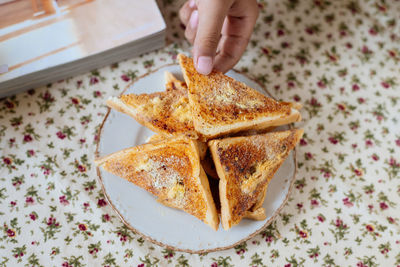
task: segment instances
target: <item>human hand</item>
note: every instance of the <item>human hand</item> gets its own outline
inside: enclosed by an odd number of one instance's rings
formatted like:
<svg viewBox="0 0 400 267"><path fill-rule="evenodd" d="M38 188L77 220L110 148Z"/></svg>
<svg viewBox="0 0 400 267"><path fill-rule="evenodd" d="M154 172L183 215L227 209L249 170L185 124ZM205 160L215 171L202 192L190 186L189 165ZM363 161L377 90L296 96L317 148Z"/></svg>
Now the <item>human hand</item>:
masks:
<svg viewBox="0 0 400 267"><path fill-rule="evenodd" d="M182 7L179 13L181 21L186 27L185 36L193 46L193 55L195 67L199 73L206 75L210 73L214 68L220 71L225 72L232 68L239 60L246 48L248 43L258 16L258 6L256 0L188 0Z"/></svg>

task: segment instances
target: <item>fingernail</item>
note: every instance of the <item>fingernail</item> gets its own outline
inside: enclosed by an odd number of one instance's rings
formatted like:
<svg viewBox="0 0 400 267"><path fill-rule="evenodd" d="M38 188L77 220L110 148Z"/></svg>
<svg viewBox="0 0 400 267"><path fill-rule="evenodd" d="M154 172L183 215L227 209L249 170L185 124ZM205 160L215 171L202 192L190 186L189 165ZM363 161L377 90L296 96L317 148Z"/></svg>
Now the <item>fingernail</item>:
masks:
<svg viewBox="0 0 400 267"><path fill-rule="evenodd" d="M195 8L196 6L195 0L190 0L189 3L189 7L191 8Z"/></svg>
<svg viewBox="0 0 400 267"><path fill-rule="evenodd" d="M194 11L193 11L190 18L190 22L189 22L192 29L196 29L198 24L198 11L196 10Z"/></svg>
<svg viewBox="0 0 400 267"><path fill-rule="evenodd" d="M201 56L198 58L197 65L197 70L200 74L207 75L212 71L213 63L213 61L211 57L207 56Z"/></svg>

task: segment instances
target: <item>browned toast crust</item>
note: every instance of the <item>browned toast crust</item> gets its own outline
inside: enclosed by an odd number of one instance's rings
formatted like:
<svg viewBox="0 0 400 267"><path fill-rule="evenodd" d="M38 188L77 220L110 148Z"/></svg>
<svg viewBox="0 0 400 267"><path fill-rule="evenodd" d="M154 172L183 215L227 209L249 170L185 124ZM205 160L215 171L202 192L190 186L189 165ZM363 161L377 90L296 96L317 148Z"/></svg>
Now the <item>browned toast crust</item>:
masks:
<svg viewBox="0 0 400 267"><path fill-rule="evenodd" d="M295 129L286 131L263 134L244 137L235 137L209 141L209 145L215 164L220 181L221 219L224 229L228 229L234 225L238 224L250 209L263 197L264 191L270 180L300 139L304 131Z"/></svg>
<svg viewBox="0 0 400 267"><path fill-rule="evenodd" d="M292 103L279 102L262 94L240 82L217 71L213 71L208 76L199 74L194 67L192 59L180 54L178 57L188 87L189 95L189 100L193 116L194 126L197 131L208 138L219 136L230 133L248 129L263 129L271 126L275 126L301 120L300 112L292 108Z"/></svg>
<svg viewBox="0 0 400 267"><path fill-rule="evenodd" d="M127 114L136 119L138 122L156 132L168 136L184 135L196 138L197 134L194 129L191 113L189 106L189 102L185 92L177 90L167 92L160 92L149 94L142 94L138 95L134 94L129 94L123 95L118 98L111 98L107 100L107 105L110 107Z"/></svg>
<svg viewBox="0 0 400 267"><path fill-rule="evenodd" d="M173 138L164 141L160 141L156 143L150 143L126 149L96 160L96 163L109 172L125 179L144 189L154 195L157 196L160 202L168 206L178 208L202 220L216 230L218 227L219 221L215 206L211 194L208 181L200 164L198 147L194 140L186 138Z"/></svg>

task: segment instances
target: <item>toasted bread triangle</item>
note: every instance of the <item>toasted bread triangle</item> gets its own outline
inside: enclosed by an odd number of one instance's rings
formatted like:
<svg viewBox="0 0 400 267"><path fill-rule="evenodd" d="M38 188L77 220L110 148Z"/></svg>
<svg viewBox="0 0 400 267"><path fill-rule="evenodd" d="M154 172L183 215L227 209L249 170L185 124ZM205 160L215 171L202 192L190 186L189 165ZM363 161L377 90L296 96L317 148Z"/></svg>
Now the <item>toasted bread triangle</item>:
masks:
<svg viewBox="0 0 400 267"><path fill-rule="evenodd" d="M197 133L195 132L188 100L187 92L180 90L171 90L167 92L159 92L148 94L142 94L138 95L134 94L126 94L119 97L112 97L107 100L107 105L134 118L140 123L155 132L167 136L185 135L193 138L197 138Z"/></svg>
<svg viewBox="0 0 400 267"><path fill-rule="evenodd" d="M221 205L221 219L223 228L226 230L239 223L242 218L248 215L248 211L255 212L252 208L258 205L257 210L260 208L260 200L264 200L266 188L276 172L300 139L303 133L303 129L295 129L286 131L266 133L266 134L243 137L235 137L209 141L209 145L220 181L219 190Z"/></svg>
<svg viewBox="0 0 400 267"><path fill-rule="evenodd" d="M208 76L200 74L195 70L192 59L180 53L178 57L182 70L184 78L188 87L190 107L193 115L194 127L199 133L207 138L211 138L248 129L264 129L271 126L277 126L294 122L301 120L301 114L293 107L291 103L279 102L262 94L242 83L217 71L212 71Z"/></svg>
<svg viewBox="0 0 400 267"><path fill-rule="evenodd" d="M188 138L178 137L125 149L96 160L96 164L100 166L105 170L113 174L123 178L146 190L158 198L158 201L168 206L183 210L203 221L215 230L218 230L219 220L215 205L210 190L208 180L200 164L198 147L195 141Z"/></svg>

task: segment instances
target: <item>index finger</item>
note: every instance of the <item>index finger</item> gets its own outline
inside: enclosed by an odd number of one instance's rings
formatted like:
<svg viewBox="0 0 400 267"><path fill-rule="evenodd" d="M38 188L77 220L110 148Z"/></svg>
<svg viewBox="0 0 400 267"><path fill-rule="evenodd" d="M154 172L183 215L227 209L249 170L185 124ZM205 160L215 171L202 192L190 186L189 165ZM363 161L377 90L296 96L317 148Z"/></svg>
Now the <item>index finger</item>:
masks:
<svg viewBox="0 0 400 267"><path fill-rule="evenodd" d="M199 0L197 4L199 15L199 19L196 36L194 43L194 60L196 68L198 72L206 75L210 73L213 67L214 58L219 41L224 20L232 4L233 0Z"/></svg>

